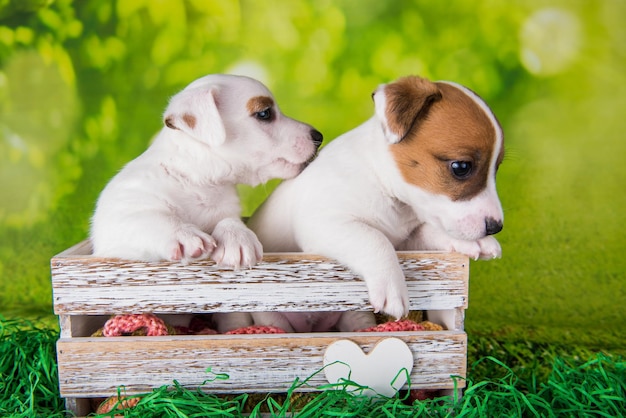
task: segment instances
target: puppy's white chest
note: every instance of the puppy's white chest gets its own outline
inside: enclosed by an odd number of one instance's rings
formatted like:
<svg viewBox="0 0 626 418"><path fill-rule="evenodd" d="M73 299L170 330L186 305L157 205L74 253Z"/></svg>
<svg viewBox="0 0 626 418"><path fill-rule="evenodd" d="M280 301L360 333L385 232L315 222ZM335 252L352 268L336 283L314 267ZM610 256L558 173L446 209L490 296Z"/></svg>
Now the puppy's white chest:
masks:
<svg viewBox="0 0 626 418"><path fill-rule="evenodd" d="M210 232L218 221L226 217L240 217L239 199L233 187L217 187L197 188L185 191L184 196L179 196L177 202L175 210L176 214L188 222L199 226L205 231Z"/></svg>
<svg viewBox="0 0 626 418"><path fill-rule="evenodd" d="M418 221L411 207L396 200L392 199L390 204L378 211L374 216L377 228L384 233L391 243L395 246L404 241L407 237L418 225Z"/></svg>

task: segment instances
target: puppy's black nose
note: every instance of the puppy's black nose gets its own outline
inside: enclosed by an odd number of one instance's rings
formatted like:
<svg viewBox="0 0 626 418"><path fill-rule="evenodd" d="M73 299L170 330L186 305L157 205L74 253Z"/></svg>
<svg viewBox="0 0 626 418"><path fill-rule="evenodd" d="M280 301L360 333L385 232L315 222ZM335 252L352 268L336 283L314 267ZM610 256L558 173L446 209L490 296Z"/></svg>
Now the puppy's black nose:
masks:
<svg viewBox="0 0 626 418"><path fill-rule="evenodd" d="M317 148L321 145L323 141L323 134L313 128L310 132L311 138L313 142Z"/></svg>
<svg viewBox="0 0 626 418"><path fill-rule="evenodd" d="M501 220L497 220L493 218L490 217L485 219L486 230L486 234L488 235L492 235L496 234L502 230L503 228L503 224Z"/></svg>

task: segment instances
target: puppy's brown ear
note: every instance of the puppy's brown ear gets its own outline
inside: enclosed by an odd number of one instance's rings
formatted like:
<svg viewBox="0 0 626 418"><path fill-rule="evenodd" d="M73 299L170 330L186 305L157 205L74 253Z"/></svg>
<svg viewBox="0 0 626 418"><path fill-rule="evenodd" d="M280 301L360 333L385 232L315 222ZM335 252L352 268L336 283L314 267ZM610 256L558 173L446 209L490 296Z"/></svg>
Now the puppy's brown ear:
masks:
<svg viewBox="0 0 626 418"><path fill-rule="evenodd" d="M223 144L226 138L225 130L222 119L217 106L216 97L216 91L211 89L203 88L199 89L184 90L173 97L172 98L164 114L164 123L167 128L181 131L198 140L208 143L209 145L216 146Z"/></svg>
<svg viewBox="0 0 626 418"><path fill-rule="evenodd" d="M392 83L380 86L373 94L376 114L382 124L384 133L389 143L399 143L415 127L425 118L433 102L441 99L441 93L436 84L426 79L414 76L408 76L400 79Z"/></svg>

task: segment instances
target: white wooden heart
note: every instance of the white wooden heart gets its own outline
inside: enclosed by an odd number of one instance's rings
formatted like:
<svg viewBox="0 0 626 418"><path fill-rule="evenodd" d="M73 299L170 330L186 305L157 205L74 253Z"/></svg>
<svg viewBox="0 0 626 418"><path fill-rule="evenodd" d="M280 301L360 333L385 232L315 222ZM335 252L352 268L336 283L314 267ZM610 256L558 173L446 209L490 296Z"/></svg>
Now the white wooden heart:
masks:
<svg viewBox="0 0 626 418"><path fill-rule="evenodd" d="M405 384L412 370L414 361L412 352L405 342L397 338L385 338L377 343L368 354L364 353L359 345L349 340L338 340L328 346L324 355L324 369L327 380L332 384L350 381L368 388L364 389L354 385L349 385L345 388L352 393L370 396L381 395L391 397Z"/></svg>

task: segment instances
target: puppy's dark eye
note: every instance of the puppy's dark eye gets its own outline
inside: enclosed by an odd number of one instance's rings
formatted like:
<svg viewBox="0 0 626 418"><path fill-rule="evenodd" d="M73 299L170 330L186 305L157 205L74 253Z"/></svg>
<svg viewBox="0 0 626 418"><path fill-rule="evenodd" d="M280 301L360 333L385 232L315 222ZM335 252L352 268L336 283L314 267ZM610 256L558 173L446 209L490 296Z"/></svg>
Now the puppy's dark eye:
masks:
<svg viewBox="0 0 626 418"><path fill-rule="evenodd" d="M265 121L270 121L272 118L272 113L271 108L268 108L261 111L255 113L255 117L260 120Z"/></svg>
<svg viewBox="0 0 626 418"><path fill-rule="evenodd" d="M472 163L469 161L452 161L450 164L450 169L453 175L458 179L465 179L471 174L472 170Z"/></svg>

